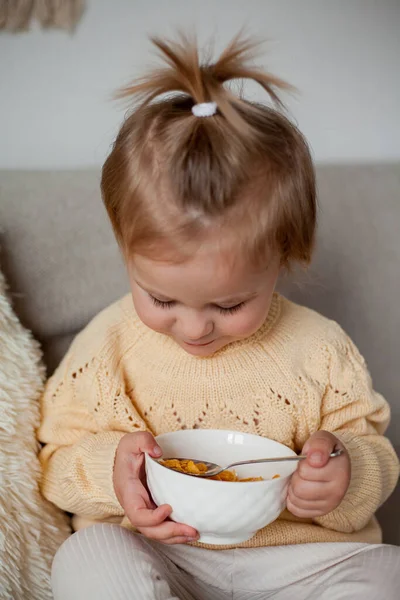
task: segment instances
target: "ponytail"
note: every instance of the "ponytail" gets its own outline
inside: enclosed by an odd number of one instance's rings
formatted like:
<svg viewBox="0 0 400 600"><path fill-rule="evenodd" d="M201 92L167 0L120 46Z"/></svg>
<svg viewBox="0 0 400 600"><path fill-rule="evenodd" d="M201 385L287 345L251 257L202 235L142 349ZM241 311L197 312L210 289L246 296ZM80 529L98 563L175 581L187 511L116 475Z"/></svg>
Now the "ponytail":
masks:
<svg viewBox="0 0 400 600"><path fill-rule="evenodd" d="M119 91L118 97L131 100L135 108L123 125L110 155L103 168L102 190L105 203L119 239L123 238L121 214L140 196L139 183L145 180L155 189L167 191L169 207L164 206L163 224L168 215L180 215L183 229L193 214L206 218L222 218L237 205L246 187L264 179L264 192L271 199L277 189L290 188L287 180L291 180L305 196L290 213L296 219L304 220L304 212L315 212L315 186L313 168L307 145L297 128L283 115L279 91L292 89L289 84L251 64L259 45L240 36L235 37L215 62L201 62L196 43L183 35L175 42L154 38L152 40L165 64ZM232 92L226 85L235 80L253 80L263 88L274 106L250 102ZM153 213L162 210L148 197L147 218L161 237L161 221L156 227ZM287 206L272 209L270 214L288 214ZM313 239L313 232L308 231L295 245ZM308 260L309 252L303 250L301 260ZM286 255L293 244L285 240ZM284 238L282 231L276 231L276 240ZM204 114L204 107L209 116L196 116L200 113ZM127 201L127 189L132 190ZM297 223L292 230L299 232Z"/></svg>

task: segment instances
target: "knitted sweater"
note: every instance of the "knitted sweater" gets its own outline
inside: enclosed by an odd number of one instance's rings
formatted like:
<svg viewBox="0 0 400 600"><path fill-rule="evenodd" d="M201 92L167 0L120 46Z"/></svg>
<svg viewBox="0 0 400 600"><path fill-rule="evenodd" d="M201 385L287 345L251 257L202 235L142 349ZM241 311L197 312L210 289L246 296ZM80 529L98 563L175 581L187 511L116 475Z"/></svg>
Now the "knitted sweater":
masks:
<svg viewBox="0 0 400 600"><path fill-rule="evenodd" d="M136 315L131 297L127 296L99 314L75 340L66 356L46 387L42 402L42 423L38 432L40 441L46 444L40 453L43 468L42 491L45 497L61 508L76 515L74 521L76 529L87 520L123 522L124 513L115 495L112 479L114 458L119 441L128 432L147 430L155 435L184 428L211 428L237 430L273 438L298 452L316 430L326 430L334 433L346 447L351 458L352 474L349 488L340 506L327 515L310 520L297 519L286 511L278 519L240 546L252 547L315 542L349 541L380 542L380 529L373 515L394 489L399 475L399 463L391 444L383 435L389 421L390 411L385 399L373 390L367 368L357 349L337 324L308 309L298 306L275 294L267 320L260 330L249 339L230 344L211 357L200 358L189 355L168 337L148 329Z"/></svg>

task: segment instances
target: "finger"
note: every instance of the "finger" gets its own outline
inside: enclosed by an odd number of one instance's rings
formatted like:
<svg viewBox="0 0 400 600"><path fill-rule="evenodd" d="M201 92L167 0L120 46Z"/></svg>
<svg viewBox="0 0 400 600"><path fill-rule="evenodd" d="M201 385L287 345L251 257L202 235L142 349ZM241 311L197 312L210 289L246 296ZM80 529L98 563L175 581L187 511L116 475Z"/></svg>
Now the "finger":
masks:
<svg viewBox="0 0 400 600"><path fill-rule="evenodd" d="M126 445L118 450L118 465L116 462L114 469L114 480L118 476L118 482L124 482L124 487L126 488L130 485L140 483L144 489L142 482L145 481L145 465L144 467L145 457L143 452L137 453L133 451L133 447L129 449Z"/></svg>
<svg viewBox="0 0 400 600"><path fill-rule="evenodd" d="M124 441L126 445L126 449L130 452L134 454L140 454L147 453L151 455L162 456L162 450L151 433L147 432L137 432L137 433L130 435L125 436Z"/></svg>
<svg viewBox="0 0 400 600"><path fill-rule="evenodd" d="M158 526L146 528L140 528L140 532L148 538L163 542L175 538L185 538L185 542L192 541L196 541L199 537L198 532L193 528L179 524L167 521Z"/></svg>
<svg viewBox="0 0 400 600"><path fill-rule="evenodd" d="M307 455L306 463L310 466L316 468L322 468L328 463L330 455L333 451L338 441L336 437L331 433L327 431L316 431L305 444L302 452Z"/></svg>
<svg viewBox="0 0 400 600"><path fill-rule="evenodd" d="M162 456L162 450L150 433L146 432L139 432L131 435L127 435L121 440L118 452L122 452L124 460L122 462L128 471L135 476L137 476L139 471L138 464L139 459L143 460L143 455L146 453L155 458ZM143 462L140 462L140 467L143 463Z"/></svg>
<svg viewBox="0 0 400 600"><path fill-rule="evenodd" d="M307 509L321 509L326 508L327 504L327 498L325 497L321 499L304 499L297 496L293 490L289 490L288 495L288 499L295 505L300 508Z"/></svg>
<svg viewBox="0 0 400 600"><path fill-rule="evenodd" d="M149 493L142 483L139 479L130 478L126 483L122 493L120 500L126 514L131 521L131 522L135 520L135 515L138 511L142 511L146 509L153 511L157 510L157 507L151 498ZM168 506L169 514L172 507ZM165 511L168 512L166 506L164 506Z"/></svg>
<svg viewBox="0 0 400 600"><path fill-rule="evenodd" d="M328 482L337 479L338 472L346 472L348 467L348 461L346 456L344 455L329 460L325 467L320 468L312 466L305 460L301 461L295 474L304 480L311 481Z"/></svg>
<svg viewBox="0 0 400 600"><path fill-rule="evenodd" d="M326 514L330 511L325 501L312 502L308 501L303 501L296 498L290 498L289 500L292 505L296 507L297 510L300 510L317 512L317 511L321 514Z"/></svg>
<svg viewBox="0 0 400 600"><path fill-rule="evenodd" d="M151 527L155 527L160 525L168 518L172 511L172 508L168 505L163 505L153 510L154 509L143 508L135 509L129 512L127 510L126 513L130 521L136 528Z"/></svg>
<svg viewBox="0 0 400 600"><path fill-rule="evenodd" d="M311 519L322 516L327 513L321 510L305 509L296 506L288 497L287 504L287 509L295 516L300 518Z"/></svg>
<svg viewBox="0 0 400 600"><path fill-rule="evenodd" d="M306 481L318 481L322 483L331 481L335 475L335 468L330 462L324 467L320 468L311 466L307 461L303 460L299 465L295 474L300 478Z"/></svg>
<svg viewBox="0 0 400 600"><path fill-rule="evenodd" d="M189 539L194 542L198 537L198 532L193 528L189 526L171 521L166 521L154 527L139 527L138 530L147 537L159 541L166 541L177 537L186 539L186 543Z"/></svg>
<svg viewBox="0 0 400 600"><path fill-rule="evenodd" d="M295 497L300 499L304 501L314 501L325 500L329 498L331 490L331 482L321 482L307 481L299 478L292 482L289 490Z"/></svg>
<svg viewBox="0 0 400 600"><path fill-rule="evenodd" d="M160 543L167 545L171 545L186 544L192 543L198 540L198 538L194 539L181 536L176 537L165 540L160 540Z"/></svg>

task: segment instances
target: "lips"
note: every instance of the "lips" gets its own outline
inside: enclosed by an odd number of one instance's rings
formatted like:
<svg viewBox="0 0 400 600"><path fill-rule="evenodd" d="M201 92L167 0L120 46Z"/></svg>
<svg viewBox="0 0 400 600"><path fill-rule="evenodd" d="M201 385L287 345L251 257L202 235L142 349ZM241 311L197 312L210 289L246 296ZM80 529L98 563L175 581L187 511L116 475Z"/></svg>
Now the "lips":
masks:
<svg viewBox="0 0 400 600"><path fill-rule="evenodd" d="M200 343L202 344L197 343L193 343L185 342L186 345L193 347L204 347L210 345L214 340L211 341L206 343Z"/></svg>

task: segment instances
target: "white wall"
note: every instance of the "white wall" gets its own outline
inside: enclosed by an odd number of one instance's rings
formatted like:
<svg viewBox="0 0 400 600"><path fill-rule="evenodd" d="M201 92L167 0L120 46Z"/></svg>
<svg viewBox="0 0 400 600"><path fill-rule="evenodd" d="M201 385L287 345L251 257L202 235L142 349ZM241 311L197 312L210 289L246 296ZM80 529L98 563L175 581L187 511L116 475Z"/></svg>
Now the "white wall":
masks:
<svg viewBox="0 0 400 600"><path fill-rule="evenodd" d="M88 0L88 9L74 36L63 32L34 30L16 35L0 33L0 168L82 167L101 164L123 117L123 108L110 100L113 91L151 62L147 33L169 34L177 26L196 26L201 41L216 34L219 48L245 23L251 32L270 39L269 49L263 61L274 72L296 85L302 92L297 99L287 98L291 113L309 139L318 161L390 161L400 159L400 79L399 70L400 48L400 0Z"/></svg>

